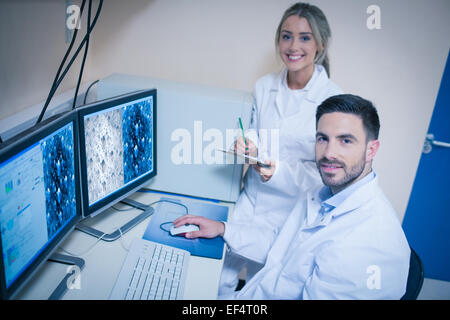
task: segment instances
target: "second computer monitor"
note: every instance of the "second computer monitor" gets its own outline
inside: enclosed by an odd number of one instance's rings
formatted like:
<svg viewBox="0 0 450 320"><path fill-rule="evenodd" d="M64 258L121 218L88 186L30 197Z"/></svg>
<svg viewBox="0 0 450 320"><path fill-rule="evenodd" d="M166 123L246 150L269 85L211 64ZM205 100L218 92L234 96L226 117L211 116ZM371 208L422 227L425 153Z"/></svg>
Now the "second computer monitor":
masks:
<svg viewBox="0 0 450 320"><path fill-rule="evenodd" d="M156 89L140 91L109 99L79 109L80 135L80 151L84 216L94 215L108 208L124 198L146 183L156 175Z"/></svg>

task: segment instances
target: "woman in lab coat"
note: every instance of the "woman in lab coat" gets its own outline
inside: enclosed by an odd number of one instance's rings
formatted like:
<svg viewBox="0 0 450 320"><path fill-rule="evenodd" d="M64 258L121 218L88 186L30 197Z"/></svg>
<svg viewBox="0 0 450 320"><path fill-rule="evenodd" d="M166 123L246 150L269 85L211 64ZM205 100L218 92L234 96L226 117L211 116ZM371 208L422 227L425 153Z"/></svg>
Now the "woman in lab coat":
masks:
<svg viewBox="0 0 450 320"><path fill-rule="evenodd" d="M328 97L342 93L341 89L329 79L329 63L327 54L331 31L325 15L318 7L303 3L297 3L286 10L276 32L276 48L286 68L280 72L268 74L257 81L254 88L254 99L250 127L245 133L246 141L242 138L236 140L235 148L238 153L247 153L271 164L271 168L263 168L255 164L251 165L245 177L244 188L235 206L232 219L234 223L242 223L242 232L235 232L240 237L249 237L274 238L292 210L299 195L309 189L322 183L314 161L315 125L315 114L317 106ZM237 286L239 274L243 267L247 266L247 280L263 266L242 257L237 253L227 252L221 277L219 295L233 292Z"/></svg>

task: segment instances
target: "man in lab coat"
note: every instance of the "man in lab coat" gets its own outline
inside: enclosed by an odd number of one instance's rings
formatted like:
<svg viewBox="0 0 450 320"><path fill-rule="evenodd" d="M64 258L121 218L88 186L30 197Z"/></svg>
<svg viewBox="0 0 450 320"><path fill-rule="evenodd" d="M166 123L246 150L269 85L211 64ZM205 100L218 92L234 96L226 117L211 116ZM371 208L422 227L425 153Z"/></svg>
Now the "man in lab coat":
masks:
<svg viewBox="0 0 450 320"><path fill-rule="evenodd" d="M230 250L237 250L248 258L265 265L241 290L218 298L231 299L400 299L405 292L409 267L410 249L395 212L378 184L378 179L372 168L372 163L380 144L378 138L380 124L377 112L371 102L357 96L345 94L328 98L316 110L316 141L315 146L316 164L325 186L302 195L282 228L275 238L248 238L242 230L246 228L258 229L258 225L237 226L231 223L219 222L196 216L187 215L174 221L175 226L186 224L197 224L201 230L185 234L187 238L223 236Z"/></svg>

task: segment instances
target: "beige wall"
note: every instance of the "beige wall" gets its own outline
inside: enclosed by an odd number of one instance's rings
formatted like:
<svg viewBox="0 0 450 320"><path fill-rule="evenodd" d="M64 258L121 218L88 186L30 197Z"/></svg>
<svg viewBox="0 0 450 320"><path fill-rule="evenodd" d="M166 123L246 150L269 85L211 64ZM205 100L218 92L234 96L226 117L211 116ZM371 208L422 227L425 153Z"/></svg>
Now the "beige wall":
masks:
<svg viewBox="0 0 450 320"><path fill-rule="evenodd" d="M46 99L60 62L64 55L68 45L65 41L65 0L0 0L0 7L0 114L0 120ZM73 88L76 82L80 65L80 58L75 63L60 87L57 93ZM75 5L79 1L73 1ZM79 33L78 39L82 38Z"/></svg>
<svg viewBox="0 0 450 320"><path fill-rule="evenodd" d="M449 48L448 35L450 31L450 2L446 0L319 0L310 2L317 5L326 13L332 28L333 38L330 50L332 79L346 91L371 99L378 107L381 119L381 148L374 164L384 190L402 219L403 218L420 156L422 145L432 112ZM266 73L278 70L281 66L274 49L274 33L282 13L294 1L276 0L105 0L101 18L93 34L85 80L90 81L117 72L156 77L178 81L251 91L255 80ZM0 34L2 39L0 85L1 90L0 119L26 106L44 99L60 58L64 54L63 1L52 0L30 1L12 1L1 2L1 27ZM377 4L381 9L381 30L371 30L366 28L367 6ZM22 23L12 18L23 17L23 11L38 14L33 23ZM65 88L73 87L76 81L68 79ZM5 18L11 33L5 32ZM4 49L4 38L10 45ZM31 32L31 39L25 36Z"/></svg>

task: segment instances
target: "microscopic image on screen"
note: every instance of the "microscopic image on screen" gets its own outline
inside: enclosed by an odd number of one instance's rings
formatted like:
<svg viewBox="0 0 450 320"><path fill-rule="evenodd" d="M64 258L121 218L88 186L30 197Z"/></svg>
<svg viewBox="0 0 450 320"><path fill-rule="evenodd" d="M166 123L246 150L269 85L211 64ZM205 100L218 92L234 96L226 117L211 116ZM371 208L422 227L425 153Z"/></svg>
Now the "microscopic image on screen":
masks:
<svg viewBox="0 0 450 320"><path fill-rule="evenodd" d="M123 129L124 155L123 159L124 163L124 181L127 183L144 174L152 171L153 167L153 160L152 145L153 141L152 112L152 105L153 101L151 98L125 107L123 112L122 125Z"/></svg>
<svg viewBox="0 0 450 320"><path fill-rule="evenodd" d="M59 229L76 214L75 171L75 167L74 163L75 159L73 145L74 139L72 126L68 126L41 143L41 148L43 156L43 165L44 181L46 204L46 212L48 239L52 238Z"/></svg>
<svg viewBox="0 0 450 320"><path fill-rule="evenodd" d="M124 185L123 162L122 123L122 109L118 109L110 110L84 118L85 133L86 155L89 205L101 199L120 188Z"/></svg>

